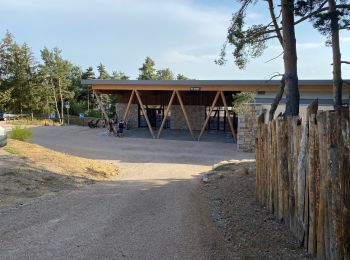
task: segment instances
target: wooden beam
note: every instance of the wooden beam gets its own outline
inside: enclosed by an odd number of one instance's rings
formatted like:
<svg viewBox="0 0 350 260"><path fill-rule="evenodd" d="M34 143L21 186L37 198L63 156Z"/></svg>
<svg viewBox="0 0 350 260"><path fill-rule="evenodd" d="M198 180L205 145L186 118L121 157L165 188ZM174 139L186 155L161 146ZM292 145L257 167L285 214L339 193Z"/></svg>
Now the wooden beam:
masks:
<svg viewBox="0 0 350 260"><path fill-rule="evenodd" d="M199 135L198 137L198 141L200 141L200 139L203 134L209 120L212 112L216 104L220 94L220 92L219 90L216 94L215 98L214 99L208 115L203 125Z"/></svg>
<svg viewBox="0 0 350 260"><path fill-rule="evenodd" d="M220 91L221 96L223 104L224 104L224 107L226 112L226 116L231 130L234 141L236 141L237 140L236 135L236 133L234 131L232 119L230 116L230 115L227 104L226 99L224 95L224 92L222 91Z"/></svg>
<svg viewBox="0 0 350 260"><path fill-rule="evenodd" d="M142 101L139 94L138 90L135 90L136 98L137 96L138 101L143 113L145 118L150 132L153 138L154 140L155 138L155 137L152 127L148 118L147 113L144 108L143 105Z"/></svg>
<svg viewBox="0 0 350 260"><path fill-rule="evenodd" d="M189 121L184 105L182 99L178 90L176 90L176 93L181 107L183 112L184 116L187 126L192 138L192 140L195 140L194 134L193 133L192 128Z"/></svg>
<svg viewBox="0 0 350 260"><path fill-rule="evenodd" d="M130 98L124 114L123 120L126 121L127 121L127 116L128 116L131 105L135 92L135 90L132 90Z"/></svg>
<svg viewBox="0 0 350 260"><path fill-rule="evenodd" d="M108 126L109 120L108 114L106 112L104 108L101 100L99 95L95 92L97 91L93 91L94 94L96 98L97 102L99 105L103 114L104 114L105 118L107 121L105 125Z"/></svg>
<svg viewBox="0 0 350 260"><path fill-rule="evenodd" d="M169 103L165 112L164 117L161 124L160 128L158 132L157 137L159 139L161 133L165 123L172 104L175 96L175 90L174 90L171 96Z"/></svg>

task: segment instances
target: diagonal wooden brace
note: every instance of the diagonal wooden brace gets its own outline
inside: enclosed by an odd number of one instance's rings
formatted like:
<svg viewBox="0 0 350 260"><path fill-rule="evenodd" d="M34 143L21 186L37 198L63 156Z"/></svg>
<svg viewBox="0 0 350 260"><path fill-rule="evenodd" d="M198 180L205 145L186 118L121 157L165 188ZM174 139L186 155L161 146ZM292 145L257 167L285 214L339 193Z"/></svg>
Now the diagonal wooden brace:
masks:
<svg viewBox="0 0 350 260"><path fill-rule="evenodd" d="M145 110L141 99L139 94L138 90L135 90L135 93L138 100L139 104L141 108L146 121L150 132L153 138L154 140L155 138L155 137L152 127L148 118L146 110Z"/></svg>
<svg viewBox="0 0 350 260"><path fill-rule="evenodd" d="M123 120L126 121L127 121L127 119L130 109L133 99L135 92L135 90L132 90L128 104L124 114Z"/></svg>
<svg viewBox="0 0 350 260"><path fill-rule="evenodd" d="M165 123L172 104L175 96L176 91L174 90L171 96L169 103L165 112L164 117L161 124L160 128L157 135L157 138L158 140L163 129Z"/></svg>
<svg viewBox="0 0 350 260"><path fill-rule="evenodd" d="M236 134L234 130L232 119L230 116L230 115L227 104L225 96L223 91L220 91L221 99L222 97L222 102L223 102L226 113L226 116L231 130L234 141L238 140L237 139Z"/></svg>
<svg viewBox="0 0 350 260"><path fill-rule="evenodd" d="M200 141L200 139L202 136L204 132L209 120L213 110L215 106L220 95L220 91L219 90L216 94L210 109L209 114L208 114L206 119L203 125L199 135L198 137L198 141Z"/></svg>
<svg viewBox="0 0 350 260"><path fill-rule="evenodd" d="M193 133L192 128L189 121L184 105L182 99L178 90L176 90L176 93L181 107L183 112L184 116L187 126L188 129L191 135L193 141L194 140L195 140L194 134Z"/></svg>

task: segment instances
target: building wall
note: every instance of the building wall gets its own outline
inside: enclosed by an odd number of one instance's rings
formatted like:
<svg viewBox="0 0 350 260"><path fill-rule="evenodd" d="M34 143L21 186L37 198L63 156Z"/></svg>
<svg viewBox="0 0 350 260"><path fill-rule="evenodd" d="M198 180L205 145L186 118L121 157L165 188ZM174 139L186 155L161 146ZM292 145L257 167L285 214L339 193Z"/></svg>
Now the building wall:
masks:
<svg viewBox="0 0 350 260"><path fill-rule="evenodd" d="M138 126L138 105L134 104L131 104L131 105L127 120L128 126L128 127L133 128L137 128ZM117 103L116 106L116 112L119 120L123 119L123 118L127 105L126 103Z"/></svg>
<svg viewBox="0 0 350 260"><path fill-rule="evenodd" d="M238 114L238 118L237 141L237 150L241 152L255 152L255 140L257 135L258 125L258 119L259 115L263 112L263 105L257 104L252 104L247 111Z"/></svg>
<svg viewBox="0 0 350 260"><path fill-rule="evenodd" d="M191 106L185 106L185 109L191 125L193 130L200 130L205 120L205 106L193 106L189 105ZM180 105L174 105L172 106L171 107L171 128L174 129L187 129L187 127L184 116Z"/></svg>
<svg viewBox="0 0 350 260"><path fill-rule="evenodd" d="M238 114L237 144L237 150L243 152L255 152L255 140L257 136L258 124L258 118L264 110L266 111L265 122L268 122L268 117L269 117L268 113L270 109L271 105L269 104L252 104L249 109L249 110L243 113ZM307 108L308 105L300 105L299 110L299 115L303 120L306 118ZM279 105L275 113L275 118L281 113L283 113L285 109L285 105ZM318 110L332 110L334 107L327 105L320 105Z"/></svg>

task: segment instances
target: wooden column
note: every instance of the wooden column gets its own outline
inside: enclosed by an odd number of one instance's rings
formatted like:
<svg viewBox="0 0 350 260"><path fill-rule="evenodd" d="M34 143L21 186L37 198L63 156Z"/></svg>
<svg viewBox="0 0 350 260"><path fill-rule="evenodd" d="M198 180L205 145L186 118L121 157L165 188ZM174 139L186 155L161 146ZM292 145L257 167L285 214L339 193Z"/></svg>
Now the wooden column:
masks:
<svg viewBox="0 0 350 260"><path fill-rule="evenodd" d="M166 121L166 119L170 110L170 108L173 102L175 95L176 91L174 90L171 96L169 103L165 112L164 117L161 124L160 128L158 132L157 136L158 140L163 129L164 125Z"/></svg>
<svg viewBox="0 0 350 260"><path fill-rule="evenodd" d="M226 116L232 133L233 138L236 142L236 139L237 141L236 134L234 131L232 119L231 119L227 104L226 99L224 95L224 92L222 91L220 91L221 96L224 106L226 112Z"/></svg>
<svg viewBox="0 0 350 260"><path fill-rule="evenodd" d="M220 94L220 92L219 90L216 94L215 98L214 99L208 115L203 125L199 135L198 137L198 141L200 141L200 139L203 134L209 120L212 112L216 104Z"/></svg>
<svg viewBox="0 0 350 260"><path fill-rule="evenodd" d="M104 115L106 120L107 120L106 125L107 127L109 120L109 119L108 115L105 110L103 106L102 102L99 95L95 92L97 91L93 91L94 94L96 98L97 102L99 105Z"/></svg>
<svg viewBox="0 0 350 260"><path fill-rule="evenodd" d="M132 102L135 92L135 90L132 90L130 98L124 114L123 120L126 121L127 121L127 117L129 113L129 112Z"/></svg>
<svg viewBox="0 0 350 260"><path fill-rule="evenodd" d="M192 138L192 140L195 140L191 125L190 124L185 108L183 103L182 99L178 90L176 90L176 93L181 107L183 112L184 116L187 126Z"/></svg>
<svg viewBox="0 0 350 260"><path fill-rule="evenodd" d="M138 90L135 90L136 98L137 96L138 101L143 113L145 118L150 132L153 138L154 140L155 138L155 136L151 125L146 112L143 106L143 104L139 94Z"/></svg>

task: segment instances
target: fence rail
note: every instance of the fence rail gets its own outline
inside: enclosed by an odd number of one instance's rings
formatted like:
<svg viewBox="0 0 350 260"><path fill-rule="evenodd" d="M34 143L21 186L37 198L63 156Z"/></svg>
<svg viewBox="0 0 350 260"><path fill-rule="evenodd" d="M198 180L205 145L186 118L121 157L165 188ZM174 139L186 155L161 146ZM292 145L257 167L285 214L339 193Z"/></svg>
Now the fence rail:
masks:
<svg viewBox="0 0 350 260"><path fill-rule="evenodd" d="M278 219L286 224L302 246L304 246L311 255L321 259L350 259L350 141L349 106L339 111L317 111L317 107L311 105L308 109L308 117L303 125L300 118L277 119L267 124L263 123L263 116L260 117L258 135L256 142L257 180L256 181L256 195L258 203L268 208Z"/></svg>

